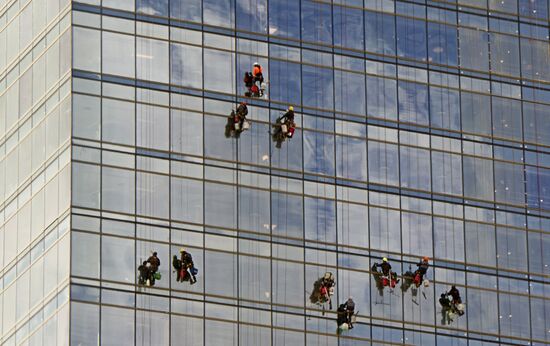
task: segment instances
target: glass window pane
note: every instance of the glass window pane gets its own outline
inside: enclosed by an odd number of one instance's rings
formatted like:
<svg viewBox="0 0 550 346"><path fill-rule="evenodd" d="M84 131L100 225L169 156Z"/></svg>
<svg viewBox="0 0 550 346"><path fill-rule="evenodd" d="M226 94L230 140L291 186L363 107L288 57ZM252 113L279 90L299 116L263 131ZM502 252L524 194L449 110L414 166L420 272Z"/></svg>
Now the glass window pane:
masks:
<svg viewBox="0 0 550 346"><path fill-rule="evenodd" d="M237 29L239 29L260 34L267 34L267 0L255 0L254 2L247 0L236 0L236 7ZM285 9L284 13L288 13L288 9Z"/></svg>
<svg viewBox="0 0 550 346"><path fill-rule="evenodd" d="M400 177L401 181L401 187L431 191L431 179L430 170L425 168L430 167L430 152L427 150L403 146L401 146L400 155L400 165L401 173Z"/></svg>
<svg viewBox="0 0 550 346"><path fill-rule="evenodd" d="M450 130L461 131L460 114L460 95L458 91L435 87L429 87L430 113L431 126Z"/></svg>
<svg viewBox="0 0 550 346"><path fill-rule="evenodd" d="M156 16L167 17L168 15L168 0L136 0L136 12L143 13Z"/></svg>
<svg viewBox="0 0 550 346"><path fill-rule="evenodd" d="M370 52L387 55L395 55L396 48L395 37L396 39L395 28L395 16L376 12L365 11L365 49Z"/></svg>
<svg viewBox="0 0 550 346"><path fill-rule="evenodd" d="M464 237L463 222L458 220L453 220L434 217L434 243L435 257L449 260L463 262L464 260Z"/></svg>
<svg viewBox="0 0 550 346"><path fill-rule="evenodd" d="M338 46L360 50L364 50L364 34L363 15L363 11L359 9L339 6L333 6L334 26L334 30L333 34L334 38L334 44ZM362 6L362 4L358 6Z"/></svg>
<svg viewBox="0 0 550 346"><path fill-rule="evenodd" d="M138 172L137 175L137 213L141 215L154 217L168 219L169 215L169 176Z"/></svg>
<svg viewBox="0 0 550 346"><path fill-rule="evenodd" d="M457 29L453 26L428 22L428 62L456 67L458 64Z"/></svg>
<svg viewBox="0 0 550 346"><path fill-rule="evenodd" d="M101 344L104 345L114 346L129 345L134 345L134 316L135 312L132 310L112 307L102 306L101 311Z"/></svg>
<svg viewBox="0 0 550 346"><path fill-rule="evenodd" d="M98 166L74 162L72 165L73 168L72 173L72 205L77 206L99 209L100 195L100 167Z"/></svg>
<svg viewBox="0 0 550 346"><path fill-rule="evenodd" d="M100 110L100 98L91 96L81 95L75 94L73 97L73 136L78 137L95 140L100 140L100 119L101 115Z"/></svg>
<svg viewBox="0 0 550 346"><path fill-rule="evenodd" d="M169 83L169 62L168 43L163 41L143 38L137 38L137 51L136 55L137 61L137 78L140 79L163 83ZM156 0L150 1L150 3L154 3L160 6L162 2Z"/></svg>
<svg viewBox="0 0 550 346"><path fill-rule="evenodd" d="M135 146L135 103L108 99L104 97L102 104L102 140L104 141Z"/></svg>
<svg viewBox="0 0 550 346"><path fill-rule="evenodd" d="M136 281L134 279L137 275L137 267L134 260L135 244L134 240L106 236L102 236L101 253L101 278L107 280L111 280L119 282L132 284ZM103 317L101 321L106 321Z"/></svg>
<svg viewBox="0 0 550 346"><path fill-rule="evenodd" d="M316 198L305 197L304 202L305 236L307 240L312 240L324 243L336 243L336 212L335 204L333 201ZM322 243L316 246L323 247Z"/></svg>
<svg viewBox="0 0 550 346"><path fill-rule="evenodd" d="M368 141L368 162L369 180L372 182L387 185L399 185L399 158L397 145Z"/></svg>
<svg viewBox="0 0 550 346"><path fill-rule="evenodd" d="M171 132L171 150L177 152L201 156L203 155L203 118L202 114L192 112L175 110L171 110L171 122L170 126Z"/></svg>
<svg viewBox="0 0 550 346"><path fill-rule="evenodd" d="M75 69L80 69L95 72L100 72L100 54L101 50L100 31L96 30L88 29L77 27L73 27L73 65Z"/></svg>
<svg viewBox="0 0 550 346"><path fill-rule="evenodd" d="M73 232L71 241L72 243L72 248L71 275L93 278L99 278L99 261L95 260L91 262L90 259L98 259L100 254L99 247L100 247L98 235L77 232Z"/></svg>
<svg viewBox="0 0 550 346"><path fill-rule="evenodd" d="M269 0L269 34L279 36L300 39L300 2L293 0Z"/></svg>
<svg viewBox="0 0 550 346"><path fill-rule="evenodd" d="M116 75L125 77L134 78L135 74L135 40L133 36L114 33L104 31L102 34L102 73Z"/></svg>
<svg viewBox="0 0 550 346"><path fill-rule="evenodd" d="M463 164L464 186L464 196L479 199L490 200L490 201L494 200L493 173L493 164L491 160L468 157L463 157Z"/></svg>
<svg viewBox="0 0 550 346"><path fill-rule="evenodd" d="M187 222L202 223L203 221L203 182L189 179L172 177L171 180L170 194L171 200L171 219Z"/></svg>
<svg viewBox="0 0 550 346"><path fill-rule="evenodd" d="M169 109L167 108L140 104L137 104L137 146L153 149L168 151L169 147Z"/></svg>
<svg viewBox="0 0 550 346"><path fill-rule="evenodd" d="M303 131L304 145L304 170L313 173L322 174L330 176L334 176L335 172L334 161L334 136L310 131Z"/></svg>
<svg viewBox="0 0 550 346"><path fill-rule="evenodd" d="M345 178L363 181L367 181L367 145L366 140L343 136L336 136L336 170L337 176Z"/></svg>
<svg viewBox="0 0 550 346"><path fill-rule="evenodd" d="M334 106L334 93L333 86L334 82L332 69L330 69L306 65L302 65L303 93L303 102L305 106L320 108L331 110Z"/></svg>
<svg viewBox="0 0 550 346"><path fill-rule="evenodd" d="M205 24L207 24L229 28L234 28L235 26L234 20L235 14L235 6L233 0L203 0L203 19Z"/></svg>
<svg viewBox="0 0 550 346"><path fill-rule="evenodd" d="M236 211L237 203L236 188L233 186L211 183L206 182L205 185L205 223L210 225L224 227L233 228L237 228L237 209Z"/></svg>
<svg viewBox="0 0 550 346"><path fill-rule="evenodd" d="M462 195L462 159L460 155L441 152L432 151L432 187L434 192L457 195Z"/></svg>
<svg viewBox="0 0 550 346"><path fill-rule="evenodd" d="M170 0L170 17L188 21L201 22L202 20L202 7L201 0Z"/></svg>
<svg viewBox="0 0 550 346"><path fill-rule="evenodd" d="M329 4L325 4L308 0L303 0L301 3L302 31L302 40L310 42L317 42L327 44L332 44L332 20L331 7Z"/></svg>
<svg viewBox="0 0 550 346"><path fill-rule="evenodd" d="M459 28L460 58L460 64L462 68L478 70L479 71L489 71L488 34L489 33L479 30L463 28Z"/></svg>
<svg viewBox="0 0 550 346"><path fill-rule="evenodd" d="M520 65L519 42L518 38L513 36L494 33L490 33L491 47L491 69L495 72L511 76L520 76Z"/></svg>
<svg viewBox="0 0 550 346"><path fill-rule="evenodd" d="M102 172L102 208L108 210L129 213L134 213L135 209L135 179L134 172L115 168L103 167Z"/></svg>
<svg viewBox="0 0 550 346"><path fill-rule="evenodd" d="M401 17L397 17L397 56L402 57L426 61L426 22L419 20Z"/></svg>
<svg viewBox="0 0 550 346"><path fill-rule="evenodd" d="M494 227L488 225L466 222L465 226L466 242L466 259L467 263L491 266L496 266L495 231ZM469 306L472 304L469 301Z"/></svg>
<svg viewBox="0 0 550 346"><path fill-rule="evenodd" d="M77 302L71 302L71 345L88 345L95 340L99 340L99 306L97 305L86 304Z"/></svg>
<svg viewBox="0 0 550 346"><path fill-rule="evenodd" d="M204 65L209 67L204 70L205 88L214 91L229 93L235 93L235 57L234 53L224 52L211 49L204 49ZM227 14L223 15L225 21Z"/></svg>
<svg viewBox="0 0 550 346"><path fill-rule="evenodd" d="M197 88L202 88L202 76L203 78L202 69L202 49L199 47L172 43L170 46L170 83L183 86Z"/></svg>

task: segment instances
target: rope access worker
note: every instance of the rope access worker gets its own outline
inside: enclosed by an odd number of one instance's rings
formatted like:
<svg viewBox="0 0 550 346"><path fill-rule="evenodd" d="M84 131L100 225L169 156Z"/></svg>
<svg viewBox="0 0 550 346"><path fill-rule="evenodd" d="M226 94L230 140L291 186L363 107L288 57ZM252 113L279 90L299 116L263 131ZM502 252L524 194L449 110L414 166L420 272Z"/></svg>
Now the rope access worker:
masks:
<svg viewBox="0 0 550 346"><path fill-rule="evenodd" d="M148 280L150 280L151 276L151 272L147 261L143 261L143 262L138 268L139 276L138 280L138 284L142 285L146 285Z"/></svg>
<svg viewBox="0 0 550 346"><path fill-rule="evenodd" d="M293 106L289 106L285 113L279 120L281 124L287 126L285 127L281 127L281 129L283 133L286 137L292 138L293 135L295 130L296 125L294 121L295 115Z"/></svg>
<svg viewBox="0 0 550 346"><path fill-rule="evenodd" d="M384 276L390 276L392 267L389 263L387 258L385 256L382 260L382 264L375 263L377 264L374 264L378 267L380 267Z"/></svg>
<svg viewBox="0 0 550 346"><path fill-rule="evenodd" d="M259 82L259 84L263 83L264 80L263 75L263 70L261 66L258 62L255 62L253 65L253 70L252 74L254 78L254 82Z"/></svg>
<svg viewBox="0 0 550 346"><path fill-rule="evenodd" d="M240 105L236 108L235 115L236 113L235 120L235 124L238 124L238 128L237 126L235 126L235 130L242 131L244 122L248 113L247 103L244 101L239 104Z"/></svg>
<svg viewBox="0 0 550 346"><path fill-rule="evenodd" d="M196 276L195 276L197 272L196 267L195 269L194 264L191 253L186 252L182 247L180 250L181 257L182 269L186 271L190 278L190 283L191 285L196 283L197 281Z"/></svg>
<svg viewBox="0 0 550 346"><path fill-rule="evenodd" d="M415 285L418 286L422 283L429 267L429 257L425 256L424 256L420 262L417 265L418 268L415 273L414 280Z"/></svg>
<svg viewBox="0 0 550 346"><path fill-rule="evenodd" d="M153 252L151 256L149 257L147 261L150 265L150 279L151 285L155 285L155 277L160 265L160 260L157 255L157 252Z"/></svg>
<svg viewBox="0 0 550 346"><path fill-rule="evenodd" d="M381 282L383 287L386 286L391 286L391 288L394 288L399 281L397 278L397 274L391 271L392 267L389 263L388 259L385 256L382 260L382 264L375 263L372 269L381 268L381 272L382 278Z"/></svg>
<svg viewBox="0 0 550 346"><path fill-rule="evenodd" d="M353 328L352 319L352 318L355 313L355 302L354 302L352 297L350 296L346 302L345 301L344 305L346 312L346 319L350 330L351 329Z"/></svg>

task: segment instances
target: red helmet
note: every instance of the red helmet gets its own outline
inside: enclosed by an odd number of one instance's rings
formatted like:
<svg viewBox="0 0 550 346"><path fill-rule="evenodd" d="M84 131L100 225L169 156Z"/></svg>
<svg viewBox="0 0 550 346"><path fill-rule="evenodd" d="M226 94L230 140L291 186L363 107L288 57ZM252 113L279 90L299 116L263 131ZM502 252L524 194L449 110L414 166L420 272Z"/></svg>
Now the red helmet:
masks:
<svg viewBox="0 0 550 346"><path fill-rule="evenodd" d="M424 263L425 262L429 262L429 257L425 256L423 258Z"/></svg>

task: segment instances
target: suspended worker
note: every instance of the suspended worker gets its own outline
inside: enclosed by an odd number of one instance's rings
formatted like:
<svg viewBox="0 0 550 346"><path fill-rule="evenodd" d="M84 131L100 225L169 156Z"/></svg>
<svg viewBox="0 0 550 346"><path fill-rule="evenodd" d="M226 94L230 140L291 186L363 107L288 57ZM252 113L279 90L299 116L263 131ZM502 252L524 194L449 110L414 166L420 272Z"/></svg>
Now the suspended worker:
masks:
<svg viewBox="0 0 550 346"><path fill-rule="evenodd" d="M459 291L453 284L451 288L446 294L452 297L452 303L456 305L459 304L463 303L462 302Z"/></svg>
<svg viewBox="0 0 550 346"><path fill-rule="evenodd" d="M175 273L176 271L177 276L176 281L178 282L183 281L182 272L182 262L178 257L177 255L173 255L173 258L172 263Z"/></svg>
<svg viewBox="0 0 550 346"><path fill-rule="evenodd" d="M261 66L258 62L255 62L253 65L253 70L252 74L254 78L254 82L259 82L259 84L263 83L264 80L263 75L263 70Z"/></svg>
<svg viewBox="0 0 550 346"><path fill-rule="evenodd" d="M382 260L382 264L375 263L372 268L375 272L374 275L380 275L382 280L378 281L382 288L389 285L393 289L400 280L397 279L397 274L391 270L392 266L389 263L388 259L385 256ZM381 268L381 272L378 272L377 268Z"/></svg>
<svg viewBox="0 0 550 346"><path fill-rule="evenodd" d="M289 106L286 111L284 115L279 120L281 124L286 126L281 128L283 134L290 138L293 136L295 129L296 126L294 121L295 115L293 106Z"/></svg>
<svg viewBox="0 0 550 346"><path fill-rule="evenodd" d="M240 105L236 108L235 115L236 113L235 120L235 130L238 131L242 131L243 129L243 125L246 119L246 117L248 113L247 103L244 101L239 104Z"/></svg>
<svg viewBox="0 0 550 346"><path fill-rule="evenodd" d="M414 277L414 282L416 286L419 286L423 281L429 267L429 257L425 256L424 256L421 261L417 264L418 269L416 271Z"/></svg>
<svg viewBox="0 0 550 346"><path fill-rule="evenodd" d="M353 328L352 319L352 318L355 313L355 303L352 298L351 295L345 303L346 317L346 319L350 330L351 329Z"/></svg>
<svg viewBox="0 0 550 346"><path fill-rule="evenodd" d="M153 252L151 256L149 257L147 261L150 265L150 279L151 285L155 285L155 279L160 279L160 275L158 274L157 273L161 263L160 264L160 260L158 257L157 252Z"/></svg>
<svg viewBox="0 0 550 346"><path fill-rule="evenodd" d="M197 270L194 265L193 259L191 254L184 250L184 248L180 248L180 255L182 266L182 271L183 271L189 275L190 280L190 284L193 284L197 282L196 276Z"/></svg>
<svg viewBox="0 0 550 346"><path fill-rule="evenodd" d="M439 301L442 307L442 312L443 318L442 323L447 324L451 323L456 315L461 316L465 313L465 307L461 299L460 294L457 288L453 285L449 291L441 294Z"/></svg>
<svg viewBox="0 0 550 346"><path fill-rule="evenodd" d="M392 267L389 263L388 259L385 256L382 260L382 264L375 263L377 264L374 264L378 267L380 267L384 276L390 276Z"/></svg>
<svg viewBox="0 0 550 346"><path fill-rule="evenodd" d="M148 282L150 282L151 272L147 261L143 261L143 262L138 268L139 275L138 280L138 284L143 285L148 285Z"/></svg>

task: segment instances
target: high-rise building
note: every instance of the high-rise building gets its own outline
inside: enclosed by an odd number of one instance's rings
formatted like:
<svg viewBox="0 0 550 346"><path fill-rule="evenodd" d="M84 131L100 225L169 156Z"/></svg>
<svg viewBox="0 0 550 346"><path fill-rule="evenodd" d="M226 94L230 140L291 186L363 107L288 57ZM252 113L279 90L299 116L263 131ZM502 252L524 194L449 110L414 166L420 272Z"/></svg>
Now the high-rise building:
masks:
<svg viewBox="0 0 550 346"><path fill-rule="evenodd" d="M0 345L396 345L481 346L550 344L550 12L548 0L78 0L0 0ZM231 110L246 99L252 127L237 138L223 133ZM297 132L278 147L272 137L274 122L292 104L296 113ZM244 74L257 62L262 65L268 86L264 97L245 98ZM193 255L198 283L178 282L171 262L182 248ZM438 298L455 284L467 309L464 315L447 321ZM312 303L315 282L327 271L333 273L336 283L332 307ZM378 287L371 268L386 256L401 280L394 289ZM336 308L352 295L358 314L354 328L337 335ZM139 285L137 267L157 251L161 277L153 286ZM414 270L422 256L429 256L428 286L404 288L403 273Z"/></svg>

